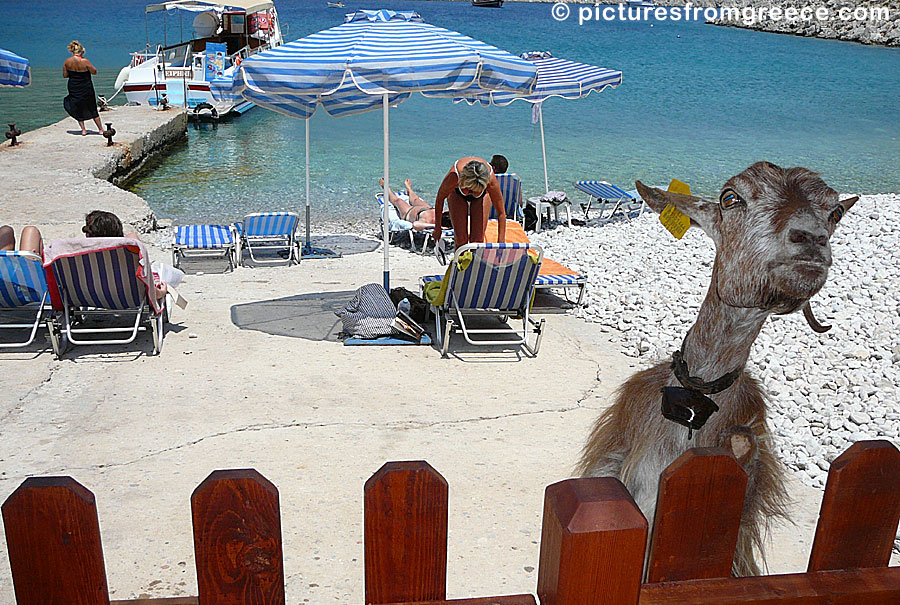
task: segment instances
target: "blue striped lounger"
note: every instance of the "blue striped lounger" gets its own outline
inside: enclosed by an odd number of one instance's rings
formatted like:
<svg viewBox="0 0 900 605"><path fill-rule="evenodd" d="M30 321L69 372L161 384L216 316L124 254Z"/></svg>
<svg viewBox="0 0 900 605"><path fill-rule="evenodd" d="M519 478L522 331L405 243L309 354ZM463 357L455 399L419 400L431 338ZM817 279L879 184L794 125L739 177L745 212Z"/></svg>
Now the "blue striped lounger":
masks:
<svg viewBox="0 0 900 605"><path fill-rule="evenodd" d="M49 296L45 273L40 256L29 252L13 251L0 251L0 311L20 311L25 309L35 311L34 320L27 323L12 320L8 323L0 323L0 329L31 330L28 337L25 341L0 342L0 348L26 347L33 342L39 326L49 308L48 304Z"/></svg>
<svg viewBox="0 0 900 605"><path fill-rule="evenodd" d="M138 240L127 238L78 238L71 240L55 240L47 248L47 270L54 307L62 310L62 326L51 326L51 341L57 357L61 357L69 343L77 345L126 344L133 342L140 330L150 330L153 336L153 351L156 355L161 351L166 317L164 300L157 301L155 296L152 273L146 249ZM124 316L134 313L133 325L120 327L121 323L112 326L90 327L81 320L91 318L107 321ZM106 337L97 339L83 339L87 333ZM118 338L108 338L119 334L125 335Z"/></svg>
<svg viewBox="0 0 900 605"><path fill-rule="evenodd" d="M543 257L543 249L537 245L518 243L480 243L464 245L454 253L444 299L439 305L429 305L435 316L436 337L443 357L447 354L451 334L456 328L470 345L521 345L535 357L540 347L544 321L536 322L530 318L530 303ZM498 329L473 329L467 325L465 317L472 315L485 315L522 319L521 328L506 327ZM491 334L502 336L500 340L488 340L473 336ZM533 344L528 342L529 323L537 336ZM463 256L472 255L468 263L459 263ZM434 279L426 277L421 280L423 291L424 284Z"/></svg>
<svg viewBox="0 0 900 605"><path fill-rule="evenodd" d="M645 205L642 199L637 196L636 190L628 192L606 181L584 180L575 182L575 187L589 196L588 202L584 209L586 220L594 199L601 201L600 218L604 220L610 218L621 208L628 212L636 210L642 212ZM604 217L603 213L609 202L614 204L612 211ZM640 207L636 209L637 201L640 201Z"/></svg>
<svg viewBox="0 0 900 605"><path fill-rule="evenodd" d="M236 247L235 243L236 239L234 227L223 225L189 225L177 226L172 242L173 250L173 264L177 269L184 258L196 258L221 257L227 259L229 264L229 269L233 269L235 264Z"/></svg>
<svg viewBox="0 0 900 605"><path fill-rule="evenodd" d="M243 222L235 224L241 243L241 247L246 248L253 262L261 264L282 263L286 260L288 264L300 259L300 255L296 241L296 232L299 225L300 218L298 214L291 212L267 212L265 213L256 213L245 216ZM263 250L276 253L287 252L287 258L283 260L279 258L258 258L254 255L254 251L258 252Z"/></svg>

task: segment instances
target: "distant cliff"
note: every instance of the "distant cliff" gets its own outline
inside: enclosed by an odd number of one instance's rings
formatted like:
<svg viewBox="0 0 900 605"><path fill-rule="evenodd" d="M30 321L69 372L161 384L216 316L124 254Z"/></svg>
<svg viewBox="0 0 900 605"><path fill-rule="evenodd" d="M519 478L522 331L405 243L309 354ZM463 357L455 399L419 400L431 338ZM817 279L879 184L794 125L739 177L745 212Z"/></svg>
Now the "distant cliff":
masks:
<svg viewBox="0 0 900 605"><path fill-rule="evenodd" d="M788 0L692 0L691 6L734 7L739 11L745 7L755 9L758 16L763 8L763 15L756 23L740 15L735 19L709 21L717 25L733 26L771 32L889 46L900 47L900 0L884 0L880 2L853 2L845 0L810 0L806 1ZM812 18L788 20L782 17L786 8L794 8L799 12L803 7L808 7L806 15L812 14ZM684 6L688 0L657 0L655 4L663 6ZM872 18L876 8L887 9L890 16L886 19ZM821 20L814 17L816 9L826 9L829 19ZM774 19L770 17L773 7L782 18ZM862 16L863 12L869 13L865 20L856 20L855 16ZM840 19L842 8L849 20Z"/></svg>

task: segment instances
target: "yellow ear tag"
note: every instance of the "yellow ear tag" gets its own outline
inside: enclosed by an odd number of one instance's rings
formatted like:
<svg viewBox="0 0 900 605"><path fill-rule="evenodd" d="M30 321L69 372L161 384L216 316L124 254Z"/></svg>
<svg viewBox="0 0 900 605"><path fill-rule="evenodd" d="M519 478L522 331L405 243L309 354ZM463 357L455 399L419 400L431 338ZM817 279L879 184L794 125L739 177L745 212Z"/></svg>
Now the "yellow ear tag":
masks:
<svg viewBox="0 0 900 605"><path fill-rule="evenodd" d="M684 235L690 226L690 218L681 212L671 204L668 204L659 217L660 221L667 230L677 239L681 239ZM683 182L673 178L668 187L669 192L687 195L691 193L690 186Z"/></svg>
<svg viewBox="0 0 900 605"><path fill-rule="evenodd" d="M665 208L660 215L659 219L663 226L677 239L681 239L684 235L690 226L690 218L681 212L673 205L669 204Z"/></svg>

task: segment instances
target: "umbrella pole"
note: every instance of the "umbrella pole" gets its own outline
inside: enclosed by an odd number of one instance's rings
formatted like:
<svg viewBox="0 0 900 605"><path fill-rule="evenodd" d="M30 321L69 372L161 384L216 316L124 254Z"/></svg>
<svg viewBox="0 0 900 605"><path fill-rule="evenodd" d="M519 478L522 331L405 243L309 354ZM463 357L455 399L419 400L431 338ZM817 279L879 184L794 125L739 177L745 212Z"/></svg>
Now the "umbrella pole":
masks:
<svg viewBox="0 0 900 605"><path fill-rule="evenodd" d="M310 126L309 124L310 118L305 119L305 152L306 184L306 233L305 252L309 253L311 249L310 222L310 163L309 159L310 151Z"/></svg>
<svg viewBox="0 0 900 605"><path fill-rule="evenodd" d="M311 209L310 172L310 117L305 119L305 156L306 178L306 239L300 255L301 259L306 258L340 258L341 254L330 249L319 247L313 247L311 243L311 228L310 221Z"/></svg>
<svg viewBox="0 0 900 605"><path fill-rule="evenodd" d="M539 108L539 119L541 139L543 162L545 186L545 193L549 193L546 149L545 147L544 130L543 119L542 102Z"/></svg>
<svg viewBox="0 0 900 605"><path fill-rule="evenodd" d="M383 234L384 260L383 282L386 291L390 292L389 249L389 221L388 204L390 204L389 191L389 108L388 93L383 94L383 173L384 181L383 214L382 218Z"/></svg>

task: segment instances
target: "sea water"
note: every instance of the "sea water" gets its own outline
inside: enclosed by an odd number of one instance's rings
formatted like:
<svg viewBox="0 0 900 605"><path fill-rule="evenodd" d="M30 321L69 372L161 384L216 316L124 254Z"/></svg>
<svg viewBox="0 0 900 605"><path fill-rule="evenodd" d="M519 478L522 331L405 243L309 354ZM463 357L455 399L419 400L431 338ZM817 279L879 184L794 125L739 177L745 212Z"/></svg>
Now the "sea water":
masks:
<svg viewBox="0 0 900 605"><path fill-rule="evenodd" d="M698 22L640 21L578 23L576 5L566 22L553 19L550 4L506 3L502 9L473 8L468 2L391 1L374 3L345 0L346 9L327 8L325 0L275 0L289 40L341 23L344 13L361 7L417 11L430 23L459 31L510 51L547 50L560 57L623 71L623 85L579 100L550 99L543 106L550 189L565 190L577 201L574 180L601 178L631 189L635 180L664 185L674 177L687 182L701 195L715 195L725 180L758 159L819 170L830 185L844 192L898 192L900 183L900 50L718 27ZM178 222L231 220L253 211L284 209L302 212L306 202L304 122L258 108L237 119L211 127L190 128L188 137L130 187L149 202L158 215ZM28 90L0 90L0 118L30 129L62 119L65 82L60 73L70 39L80 39L100 73L94 79L98 94L112 95L116 73L145 41L144 1L4 2L5 18L0 24L0 46L32 59L34 84ZM529 104L518 102L503 108L473 107L418 95L390 110L390 182L397 189L408 176L416 192L429 201L455 158L506 154L512 171L523 177L525 197L544 193L541 137ZM314 225L339 224L369 228L377 221L376 191L383 168L382 111L335 119L320 109L310 122L310 194ZM168 43L190 35L190 21L168 16ZM146 31L152 43L162 40L163 15L151 13ZM73 136L73 146L97 141Z"/></svg>

